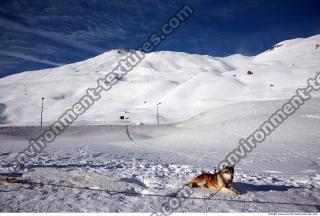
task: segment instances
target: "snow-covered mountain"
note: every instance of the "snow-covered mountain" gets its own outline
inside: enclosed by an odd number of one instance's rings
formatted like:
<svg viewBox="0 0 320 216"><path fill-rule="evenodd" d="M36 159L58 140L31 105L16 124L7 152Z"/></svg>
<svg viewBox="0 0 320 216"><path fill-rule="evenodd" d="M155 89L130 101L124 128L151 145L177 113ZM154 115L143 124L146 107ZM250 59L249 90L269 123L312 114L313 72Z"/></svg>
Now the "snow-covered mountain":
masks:
<svg viewBox="0 0 320 216"><path fill-rule="evenodd" d="M86 113L79 118L78 122L118 124L121 111L129 111L131 123L156 123L156 103L161 101L160 110L160 122L164 123L182 121L213 108L228 104L246 101L286 99L290 97L298 87L303 86L308 78L313 76L320 67L320 34L309 38L284 41L277 44L260 55L249 57L236 54L228 57L217 57L165 51L146 54L146 58L121 81L116 84L110 91L104 93L102 98ZM95 87L97 79L102 77L113 69L121 58L126 56L125 51L113 50L84 61L55 68L36 71L29 71L0 79L0 123L13 125L28 124L40 124L41 97L45 97L44 106L44 122L48 124L56 119L85 93L86 88ZM248 75L248 71L254 73Z"/></svg>
<svg viewBox="0 0 320 216"><path fill-rule="evenodd" d="M280 42L260 55L252 57L237 55L221 58L170 52L150 53L136 69L132 71L103 96L77 123L82 125L68 127L60 136L28 161L18 173L10 173L9 168L19 153L24 151L30 138L36 138L49 127L34 126L0 127L0 176L18 178L39 183L26 187L16 184L0 184L0 210L8 212L18 211L35 212L159 212L170 197L175 194L189 181L204 171L212 173L222 160L239 146L239 141L251 134L292 96L298 87L305 87L307 79L313 77L320 68L320 34L313 37ZM234 197L209 189L195 188L191 197L174 212L319 212L320 188L320 160L319 155L320 133L320 93L313 91L312 99L307 102L253 150L238 162L235 169L234 186L242 195ZM41 97L45 97L44 118L48 125L79 99L87 88L96 86L96 80L112 70L119 60L127 55L123 51L114 50L86 61L51 69L23 73L0 79L0 103L1 123L16 125L25 124L38 125L40 120ZM130 120L132 124L140 122L152 124L156 122L156 104L160 100L161 123L178 122L174 124L152 125L108 125L119 124L119 115L125 110L130 112ZM115 191L113 195L102 190Z"/></svg>

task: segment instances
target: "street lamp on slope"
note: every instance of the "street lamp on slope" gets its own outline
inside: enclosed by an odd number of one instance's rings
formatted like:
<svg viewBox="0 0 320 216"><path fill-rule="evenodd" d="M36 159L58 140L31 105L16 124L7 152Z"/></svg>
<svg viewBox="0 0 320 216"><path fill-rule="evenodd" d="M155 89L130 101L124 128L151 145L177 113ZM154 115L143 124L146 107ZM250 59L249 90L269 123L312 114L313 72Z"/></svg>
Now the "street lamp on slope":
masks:
<svg viewBox="0 0 320 216"><path fill-rule="evenodd" d="M157 105L156 109L157 107L157 124L159 127L159 106L161 103L162 102L158 102Z"/></svg>
<svg viewBox="0 0 320 216"><path fill-rule="evenodd" d="M43 97L42 98L41 114L41 128L43 124L43 103L45 98Z"/></svg>

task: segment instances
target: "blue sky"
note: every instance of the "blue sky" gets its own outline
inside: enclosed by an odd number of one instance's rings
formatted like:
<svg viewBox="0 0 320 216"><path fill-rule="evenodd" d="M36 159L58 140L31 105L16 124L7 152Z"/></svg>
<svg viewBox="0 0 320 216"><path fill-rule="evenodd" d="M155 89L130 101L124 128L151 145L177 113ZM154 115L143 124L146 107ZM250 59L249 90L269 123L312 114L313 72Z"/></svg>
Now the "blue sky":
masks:
<svg viewBox="0 0 320 216"><path fill-rule="evenodd" d="M269 48L279 41L300 37L307 37L320 33L319 0L281 0L277 1L271 0L179 0L175 1L166 0L70 0L66 1L58 0L35 0L31 1L21 0L0 0L0 77L28 70L33 70L57 66L86 59L100 54L111 49L120 48L135 48L153 32L158 32L163 23L185 4L192 6L195 11L194 15L179 29L160 45L156 50L167 50L218 56L225 56L237 53L248 55L255 55Z"/></svg>

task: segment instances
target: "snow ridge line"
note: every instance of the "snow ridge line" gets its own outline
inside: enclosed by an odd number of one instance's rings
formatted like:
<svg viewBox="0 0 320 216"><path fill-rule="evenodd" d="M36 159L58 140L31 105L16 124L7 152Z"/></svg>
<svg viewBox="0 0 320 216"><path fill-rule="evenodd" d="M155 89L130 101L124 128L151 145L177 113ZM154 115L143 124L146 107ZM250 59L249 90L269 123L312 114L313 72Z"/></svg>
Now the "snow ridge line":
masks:
<svg viewBox="0 0 320 216"><path fill-rule="evenodd" d="M165 194L159 194L145 193L147 194L137 192L109 190L108 189L94 188L86 187L72 186L64 185L49 183L38 182L27 180L18 180L14 178L6 178L4 179L0 179L0 183L4 183L4 182L13 184L30 185L30 188L26 188L22 186L16 190L10 190L6 191L0 190L0 192L8 192L17 191L21 189L28 189L32 190L34 186L35 187L39 187L48 186L62 188L75 189L84 190L88 190L108 193L110 196L119 195L140 197L147 196L151 197L174 198L181 198L185 200L187 199L200 200L211 200L231 202L253 203L266 204L287 205L304 206L308 206L317 208L317 210L320 210L320 204L313 203L311 204L305 203L283 202L264 201L258 200L248 200L232 199L228 199L220 198L212 199L212 196L206 197L191 197L187 198L187 197L173 195ZM158 213L152 213L157 214Z"/></svg>

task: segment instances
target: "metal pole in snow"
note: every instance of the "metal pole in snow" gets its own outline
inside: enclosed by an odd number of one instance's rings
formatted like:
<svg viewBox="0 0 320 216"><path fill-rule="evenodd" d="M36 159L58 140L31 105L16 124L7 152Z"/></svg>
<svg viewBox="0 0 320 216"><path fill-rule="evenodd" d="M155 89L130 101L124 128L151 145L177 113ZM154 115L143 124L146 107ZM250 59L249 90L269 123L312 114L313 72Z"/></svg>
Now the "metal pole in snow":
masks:
<svg viewBox="0 0 320 216"><path fill-rule="evenodd" d="M157 124L159 127L159 108L158 108L161 103L162 102L158 102L157 105Z"/></svg>
<svg viewBox="0 0 320 216"><path fill-rule="evenodd" d="M41 128L43 124L43 105L44 97L42 97L42 101L41 112Z"/></svg>

